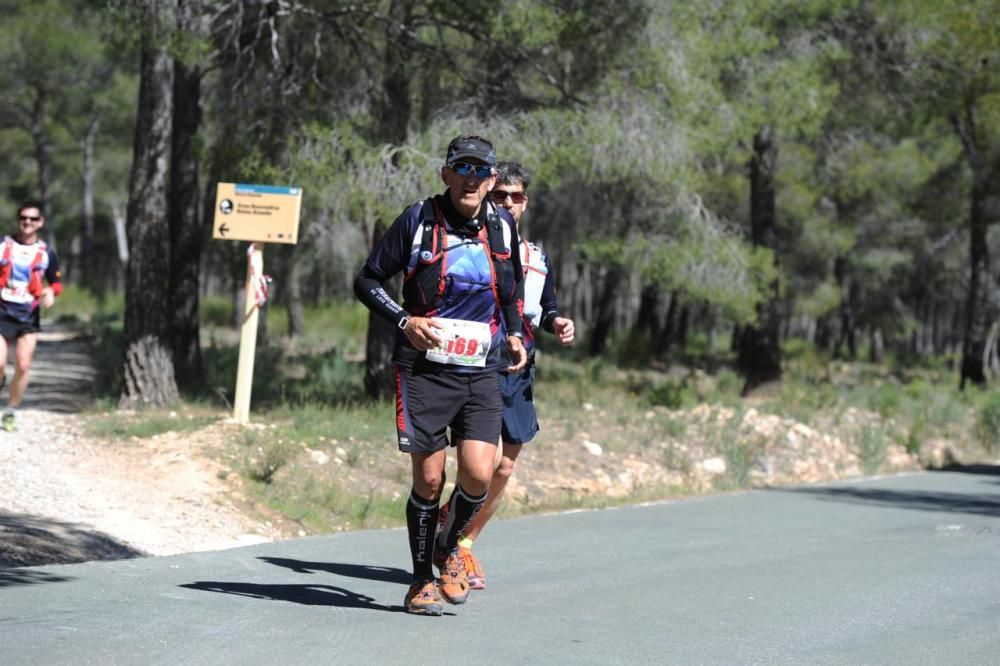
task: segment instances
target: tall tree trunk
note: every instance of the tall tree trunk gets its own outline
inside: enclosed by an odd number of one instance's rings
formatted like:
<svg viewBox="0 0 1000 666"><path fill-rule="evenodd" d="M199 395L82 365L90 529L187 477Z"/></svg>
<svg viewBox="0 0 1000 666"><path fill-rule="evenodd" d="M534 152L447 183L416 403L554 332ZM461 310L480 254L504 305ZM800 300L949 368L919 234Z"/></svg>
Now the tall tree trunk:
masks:
<svg viewBox="0 0 1000 666"><path fill-rule="evenodd" d="M596 318L591 333L588 346L588 355L597 356L605 352L607 341L613 326L615 311L615 302L624 273L623 268L616 266L612 266L607 271L596 308Z"/></svg>
<svg viewBox="0 0 1000 666"><path fill-rule="evenodd" d="M815 343L817 349L832 353L835 337L834 324L834 320L837 316L836 312L830 312L819 317L816 324Z"/></svg>
<svg viewBox="0 0 1000 666"><path fill-rule="evenodd" d="M388 12L389 16L386 32L386 46L383 58L382 89L376 108L376 141L398 145L405 144L412 108L410 89L410 79L405 62L411 51L411 30L413 18L413 0L391 0ZM397 333L394 327L382 318L370 313L367 333L365 367L365 386L367 395L376 399L393 396L395 392L394 370L391 361ZM383 286L391 297L398 300L401 283L400 278L394 278ZM375 246L385 230L383 220L377 220L371 233L371 247Z"/></svg>
<svg viewBox="0 0 1000 666"><path fill-rule="evenodd" d="M881 364L884 360L884 348L885 346L881 328L875 327L871 332L871 344L869 356L870 362L874 364Z"/></svg>
<svg viewBox="0 0 1000 666"><path fill-rule="evenodd" d="M643 287L640 294L640 300L635 325L636 329L646 334L651 342L662 346L664 329L662 317L660 315L660 305L662 293L658 286L651 284Z"/></svg>
<svg viewBox="0 0 1000 666"><path fill-rule="evenodd" d="M83 137L80 142L83 159L82 190L81 256L79 266L81 277L78 281L81 285L96 293L100 291L97 275L97 266L93 256L94 246L95 206L95 180L96 176L95 161L95 144L101 120L95 114L90 117Z"/></svg>
<svg viewBox="0 0 1000 666"><path fill-rule="evenodd" d="M963 337L960 386L963 390L968 380L978 385L986 385L988 373L987 337L992 316L990 296L995 287L990 271L989 247L987 238L989 221L987 206L991 183L995 173L981 146L978 136L977 118L978 114L975 104L970 102L961 118L953 118L953 124L960 138L972 175L972 182L969 219L970 253L970 276L966 302Z"/></svg>
<svg viewBox="0 0 1000 666"><path fill-rule="evenodd" d="M676 346L682 348L686 345L690 313L689 304L682 302L679 291L676 290L672 292L663 327L662 355L666 355L670 349Z"/></svg>
<svg viewBox="0 0 1000 666"><path fill-rule="evenodd" d="M115 202L112 206L113 223L116 242L117 256L118 261L115 266L111 276L111 291L119 291L123 289L128 262L127 220L125 207L119 202Z"/></svg>
<svg viewBox="0 0 1000 666"><path fill-rule="evenodd" d="M383 58L382 89L376 105L376 141L400 145L405 142L412 109L412 103L410 97L410 78L407 66L407 58L412 54L412 29L414 0L391 0L386 31L386 45Z"/></svg>
<svg viewBox="0 0 1000 666"><path fill-rule="evenodd" d="M857 344L856 325L853 306L852 280L849 271L849 263L845 257L839 256L835 260L834 268L835 278L841 293L841 302L839 314L840 324L840 330L833 349L834 356L838 356L842 347L847 346L848 356L851 360L857 359Z"/></svg>
<svg viewBox="0 0 1000 666"><path fill-rule="evenodd" d="M745 380L744 395L764 383L777 380L781 378L779 283L777 277L770 286L771 292L768 299L757 307L757 321L745 327L740 346L738 363ZM751 198L751 229L753 246L770 248L773 253L775 266L779 265L777 248L774 180L778 150L771 127L765 126L755 135L753 144L754 154L750 164Z"/></svg>
<svg viewBox="0 0 1000 666"><path fill-rule="evenodd" d="M987 226L985 216L982 209L983 201L977 199L977 188L974 184L972 208L970 219L970 276L966 302L962 355L960 387L964 389L966 382L970 381L978 385L985 385L987 378L984 354L989 323L989 292L992 287L990 277L990 260L987 239Z"/></svg>
<svg viewBox="0 0 1000 666"><path fill-rule="evenodd" d="M305 320L301 285L302 275L301 265L303 250L301 243L290 248L288 260L289 264L286 274L288 283L286 295L287 301L287 311L288 333L290 337L297 337L305 334Z"/></svg>
<svg viewBox="0 0 1000 666"><path fill-rule="evenodd" d="M126 281L124 330L125 344L123 383L119 404L123 407L170 404L179 398L169 338L170 318L165 304L170 302L168 283L170 244L170 230L167 212L167 184L172 113L173 62L166 50L162 28L174 25L174 3L170 0L149 0L141 6L143 21L139 97L138 101L127 217L129 256Z"/></svg>
<svg viewBox="0 0 1000 666"><path fill-rule="evenodd" d="M172 130L169 207L170 243L170 285L171 345L177 381L180 387L187 391L197 392L202 389L202 365L199 334L199 277L204 233L200 223L199 168L194 144L200 127L201 119L200 95L201 71L175 60L173 123Z"/></svg>

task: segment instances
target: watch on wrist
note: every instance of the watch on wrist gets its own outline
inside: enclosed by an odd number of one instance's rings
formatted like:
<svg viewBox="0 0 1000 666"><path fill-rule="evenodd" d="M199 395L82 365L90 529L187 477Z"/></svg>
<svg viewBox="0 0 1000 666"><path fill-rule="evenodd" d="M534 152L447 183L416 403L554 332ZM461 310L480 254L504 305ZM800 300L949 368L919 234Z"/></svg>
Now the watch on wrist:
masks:
<svg viewBox="0 0 1000 666"><path fill-rule="evenodd" d="M397 322L397 326L400 330L404 330L410 321L410 317L405 316Z"/></svg>
<svg viewBox="0 0 1000 666"><path fill-rule="evenodd" d="M512 336L520 339L523 341L525 337L524 333L522 332L511 332L507 335Z"/></svg>

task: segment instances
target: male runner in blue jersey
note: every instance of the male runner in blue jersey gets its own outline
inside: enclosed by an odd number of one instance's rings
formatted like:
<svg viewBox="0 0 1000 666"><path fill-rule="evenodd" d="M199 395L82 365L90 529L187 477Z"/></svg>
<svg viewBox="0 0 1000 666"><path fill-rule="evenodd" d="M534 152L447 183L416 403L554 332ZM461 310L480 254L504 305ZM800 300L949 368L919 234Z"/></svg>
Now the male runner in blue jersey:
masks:
<svg viewBox="0 0 1000 666"><path fill-rule="evenodd" d="M524 273L524 342L530 360L522 371L501 373L504 405L502 435L502 456L491 478L486 501L464 530L459 541L461 556L465 565L471 589L484 589L485 576L481 565L472 553L472 544L498 508L506 485L514 471L522 445L532 440L539 429L533 399L535 345L533 333L538 327L556 335L562 345L569 346L576 336L574 321L559 314L551 264L548 257L539 247L520 236L520 257ZM528 206L527 190L531 180L530 172L516 161L497 162L497 182L491 193L493 202L509 211L517 224Z"/></svg>
<svg viewBox="0 0 1000 666"><path fill-rule="evenodd" d="M392 321L399 330L393 358L396 369L398 448L411 455L412 487L406 511L414 580L403 601L408 613L442 615L441 597L453 604L465 603L469 592L467 574L457 549L459 534L486 499L501 430L502 410L499 371L517 372L527 364L520 309L523 305L523 275L519 259L516 225L511 215L486 199L495 182L495 150L490 142L478 136L459 136L450 142L440 175L448 190L408 208L397 218L373 250L354 283L356 296L375 313ZM435 534L443 485L449 430L457 451L458 480L447 506L449 519L436 539ZM381 286L400 271L404 273L403 306L396 303ZM440 584L434 579L432 562L440 569Z"/></svg>
<svg viewBox="0 0 1000 666"><path fill-rule="evenodd" d="M37 341L35 336L40 330L39 306L51 307L62 289L57 255L38 236L45 222L41 203L27 200L18 207L18 230L13 237L5 236L0 251L0 357L4 362L4 373L0 379L0 387L6 380L5 368L9 343L15 344L15 372L9 388L8 404L0 418L0 427L9 432L16 428L16 409L19 407L28 384L29 371Z"/></svg>

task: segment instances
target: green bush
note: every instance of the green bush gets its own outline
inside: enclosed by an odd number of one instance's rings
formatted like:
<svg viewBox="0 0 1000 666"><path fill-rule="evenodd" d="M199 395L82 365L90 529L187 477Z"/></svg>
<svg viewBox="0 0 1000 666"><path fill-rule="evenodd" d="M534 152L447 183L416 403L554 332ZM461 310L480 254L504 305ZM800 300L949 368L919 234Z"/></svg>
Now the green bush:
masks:
<svg viewBox="0 0 1000 666"><path fill-rule="evenodd" d="M884 417L890 417L896 415L899 411L902 401L902 393L899 386L893 382L884 382L879 388L876 395L875 410Z"/></svg>
<svg viewBox="0 0 1000 666"><path fill-rule="evenodd" d="M650 405L664 407L675 410L697 403L697 396L694 390L688 387L682 382L668 380L657 385L647 388L643 395Z"/></svg>
<svg viewBox="0 0 1000 666"><path fill-rule="evenodd" d="M121 374L124 357L124 336L120 322L101 324L96 327L93 345L93 354L94 366L97 372L94 383L95 395L99 398L110 398L117 399L121 392L122 375Z"/></svg>
<svg viewBox="0 0 1000 666"><path fill-rule="evenodd" d="M918 453L925 439L926 423L922 417L919 417L911 423L910 427L906 433L905 439L902 443L909 454L914 455Z"/></svg>
<svg viewBox="0 0 1000 666"><path fill-rule="evenodd" d="M334 352L308 358L305 362L306 372L305 378L289 383L285 398L299 403L322 402L328 404L342 404L353 403L366 398L363 383L363 364L349 362L337 353Z"/></svg>
<svg viewBox="0 0 1000 666"><path fill-rule="evenodd" d="M105 439L149 438L167 432L191 432L202 428L216 421L217 417L213 415L172 415L157 411L146 413L140 412L132 416L124 416L117 412L112 412L88 422L86 428L89 435Z"/></svg>
<svg viewBox="0 0 1000 666"><path fill-rule="evenodd" d="M303 351L318 352L336 349L343 355L350 357L364 355L369 315L369 310L354 298L347 301L335 301L303 306L304 331L302 335L294 339L296 348ZM268 307L266 313L269 333L275 337L288 336L288 310L282 307Z"/></svg>
<svg viewBox="0 0 1000 666"><path fill-rule="evenodd" d="M233 302L231 298L219 296L208 296L200 299L199 306L199 314L200 324L206 326L229 327L233 325Z"/></svg>
<svg viewBox="0 0 1000 666"><path fill-rule="evenodd" d="M202 350L202 356L205 384L212 393L221 397L231 406L235 391L239 356L239 346L219 346L213 343ZM281 350L270 346L256 349L251 390L253 405L272 404L278 401L283 395L284 383L282 376L283 360Z"/></svg>
<svg viewBox="0 0 1000 666"><path fill-rule="evenodd" d="M279 422L279 426L259 436L260 441L282 440L295 441L316 441L326 437L336 436L340 441L349 441L353 438L362 442L378 442L395 441L395 404L389 401L356 404L332 405L319 402L296 405L286 403L266 414L266 419Z"/></svg>
<svg viewBox="0 0 1000 666"><path fill-rule="evenodd" d="M248 456L245 469L246 476L255 481L266 484L272 483L275 474L292 460L296 452L295 448L289 443L279 440L258 447L257 451Z"/></svg>
<svg viewBox="0 0 1000 666"><path fill-rule="evenodd" d="M857 433L855 441L863 473L872 474L878 471L887 456L887 432L881 428L871 427L866 425Z"/></svg>
<svg viewBox="0 0 1000 666"><path fill-rule="evenodd" d="M617 366L634 368L641 367L648 367L653 358L656 349L649 339L649 334L633 329L626 334L614 336L609 345L609 355L616 360Z"/></svg>
<svg viewBox="0 0 1000 666"><path fill-rule="evenodd" d="M51 311L46 311L45 317L52 316L62 321L79 321L95 323L101 323L121 318L124 307L124 294L119 292L96 295L92 292L76 285L65 284L63 292L57 299Z"/></svg>
<svg viewBox="0 0 1000 666"><path fill-rule="evenodd" d="M745 380L736 372L730 369L724 369L717 374L716 382L716 389L720 396L739 396L742 390Z"/></svg>
<svg viewBox="0 0 1000 666"><path fill-rule="evenodd" d="M1000 449L1000 393L993 392L988 395L983 404L979 407L976 422L976 436L984 448L991 453Z"/></svg>
<svg viewBox="0 0 1000 666"><path fill-rule="evenodd" d="M829 366L830 360L827 354L818 349L814 344L802 339L794 338L782 342L782 351L786 360L786 364L799 376L814 381L826 380L829 376Z"/></svg>

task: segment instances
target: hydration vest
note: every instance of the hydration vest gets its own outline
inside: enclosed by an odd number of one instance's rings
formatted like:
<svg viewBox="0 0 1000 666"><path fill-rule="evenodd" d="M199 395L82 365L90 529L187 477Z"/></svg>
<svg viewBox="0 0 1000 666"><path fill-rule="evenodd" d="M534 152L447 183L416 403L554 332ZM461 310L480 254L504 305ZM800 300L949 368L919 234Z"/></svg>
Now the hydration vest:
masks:
<svg viewBox="0 0 1000 666"><path fill-rule="evenodd" d="M44 287L43 276L45 266L44 262L47 252L47 245L42 241L37 241L38 248L29 268L28 293L37 298L41 296ZM13 254L14 240L8 236L4 241L2 257L0 261L0 289L5 288L9 281L13 267Z"/></svg>
<svg viewBox="0 0 1000 666"><path fill-rule="evenodd" d="M431 310L447 290L448 265L447 258L447 230L444 217L433 198L425 201L421 210L422 234L416 266L405 275L402 290L405 306L416 314ZM500 306L510 305L514 301L517 284L511 252L506 248L503 229L503 222L495 210L487 207L486 222L477 234L478 241L488 248L491 258L491 290Z"/></svg>
<svg viewBox="0 0 1000 666"><path fill-rule="evenodd" d="M538 246L523 239L522 244L521 262L524 275L524 306L523 315L525 319L530 321L532 326L537 328L540 324L543 313L541 303L544 285L548 272L543 252Z"/></svg>

